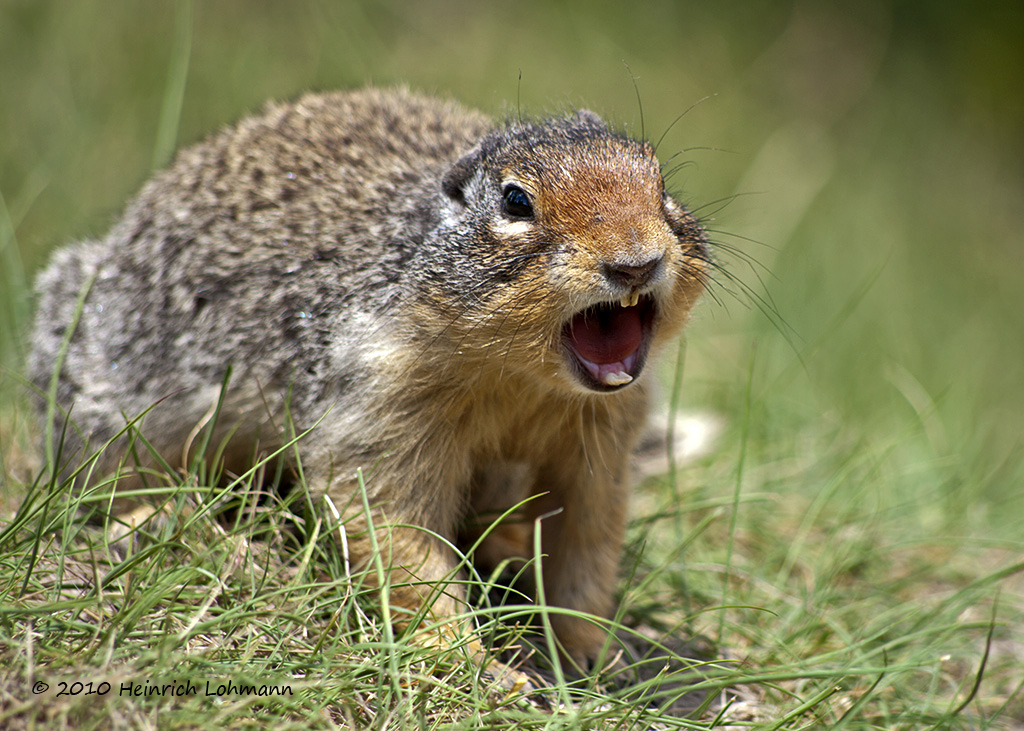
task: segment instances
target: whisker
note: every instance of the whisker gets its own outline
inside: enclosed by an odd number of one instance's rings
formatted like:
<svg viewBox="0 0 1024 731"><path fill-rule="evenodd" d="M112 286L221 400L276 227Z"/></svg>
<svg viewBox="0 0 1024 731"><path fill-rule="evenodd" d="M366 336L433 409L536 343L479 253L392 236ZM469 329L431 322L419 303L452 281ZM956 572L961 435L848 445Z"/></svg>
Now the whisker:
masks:
<svg viewBox="0 0 1024 731"><path fill-rule="evenodd" d="M666 181L670 181L677 174L684 169L696 165L696 162L692 160L683 160L663 173L663 177Z"/></svg>
<svg viewBox="0 0 1024 731"><path fill-rule="evenodd" d="M718 297L714 290L716 287L729 294L737 301L751 304L767 318L788 343L802 365L803 359L795 341L803 342L803 337L787 322L761 278L757 277L764 294L760 293L732 272L716 263L712 263L712 269L718 276L711 276L711 283L715 286L707 288L707 293L718 304L724 306L724 302Z"/></svg>
<svg viewBox="0 0 1024 731"><path fill-rule="evenodd" d="M709 220L740 198L763 195L761 193L753 192L744 192L740 193L736 193L704 203L690 210L691 214L699 218L703 221ZM702 213L704 210L713 206L720 206L707 214Z"/></svg>
<svg viewBox="0 0 1024 731"><path fill-rule="evenodd" d="M654 146L655 152L657 152L665 138L674 126L695 108L716 95L709 95L700 99L693 103L675 118L664 131Z"/></svg>

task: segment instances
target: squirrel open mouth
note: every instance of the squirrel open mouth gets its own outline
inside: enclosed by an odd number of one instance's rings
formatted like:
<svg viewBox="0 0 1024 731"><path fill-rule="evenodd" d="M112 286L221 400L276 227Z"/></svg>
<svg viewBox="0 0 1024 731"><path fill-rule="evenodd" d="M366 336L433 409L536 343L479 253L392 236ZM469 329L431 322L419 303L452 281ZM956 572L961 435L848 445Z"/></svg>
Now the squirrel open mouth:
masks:
<svg viewBox="0 0 1024 731"><path fill-rule="evenodd" d="M586 387L599 391L617 390L628 384L640 374L646 359L655 312L655 302L648 294L634 298L630 306L628 301L603 303L586 309L573 316L563 328L563 340L577 376Z"/></svg>

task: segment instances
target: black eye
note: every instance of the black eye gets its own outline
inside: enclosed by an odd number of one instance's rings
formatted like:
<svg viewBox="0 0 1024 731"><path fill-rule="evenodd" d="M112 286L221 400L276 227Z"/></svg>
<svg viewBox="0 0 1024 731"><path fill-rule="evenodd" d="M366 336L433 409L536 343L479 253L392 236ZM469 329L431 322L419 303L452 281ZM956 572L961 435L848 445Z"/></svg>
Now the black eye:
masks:
<svg viewBox="0 0 1024 731"><path fill-rule="evenodd" d="M503 211L510 216L517 218L533 218L533 208L528 194L520 188L514 185L508 185L504 188L503 195Z"/></svg>

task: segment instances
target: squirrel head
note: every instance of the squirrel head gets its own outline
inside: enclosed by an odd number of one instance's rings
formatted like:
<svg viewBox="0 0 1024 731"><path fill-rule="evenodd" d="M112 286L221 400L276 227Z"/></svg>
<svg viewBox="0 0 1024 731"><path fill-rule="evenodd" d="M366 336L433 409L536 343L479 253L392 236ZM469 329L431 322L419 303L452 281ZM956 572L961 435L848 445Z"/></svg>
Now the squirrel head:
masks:
<svg viewBox="0 0 1024 731"><path fill-rule="evenodd" d="M520 371L589 393L617 391L638 380L650 351L679 332L706 282L709 254L703 228L666 190L653 146L616 133L591 111L580 111L568 116L532 122L511 122L489 134L445 172L441 181L441 224L427 239L419 279L447 337L453 338L463 356L473 351L505 372Z"/></svg>

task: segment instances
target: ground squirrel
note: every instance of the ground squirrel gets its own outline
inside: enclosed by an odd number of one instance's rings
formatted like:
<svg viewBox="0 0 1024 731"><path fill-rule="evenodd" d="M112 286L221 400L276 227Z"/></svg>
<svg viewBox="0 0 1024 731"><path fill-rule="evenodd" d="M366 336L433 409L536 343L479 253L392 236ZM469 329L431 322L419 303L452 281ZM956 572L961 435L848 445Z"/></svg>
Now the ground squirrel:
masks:
<svg viewBox="0 0 1024 731"><path fill-rule="evenodd" d="M666 190L653 146L615 132L592 112L498 123L454 103L400 90L367 90L305 95L294 103L276 104L188 149L146 185L106 237L59 250L38 279L39 304L29 370L45 393L73 322L57 388L57 435L69 410L72 418L64 453L97 447L150 407L140 429L168 459L179 458L191 432L218 401L229 365L231 372L214 439L227 439L226 464L236 471L284 438L282 424L316 428L298 444L302 470L312 490L328 496L346 519L352 561L367 562L371 552L355 478L361 468L375 523L390 543L396 606L416 609L430 595L435 617L455 616L461 607L457 584L435 597L431 587L458 567L456 553L436 535L457 544L465 516L530 495L523 531L540 515L547 603L602 616L610 614L624 528L629 456L646 416L646 361L682 328L706 281L710 258L704 230ZM585 664L597 655L606 634L591 622L553 613L554 628L567 656ZM99 467L112 470L123 456L115 442ZM508 547L496 539L486 552L499 559Z"/></svg>

